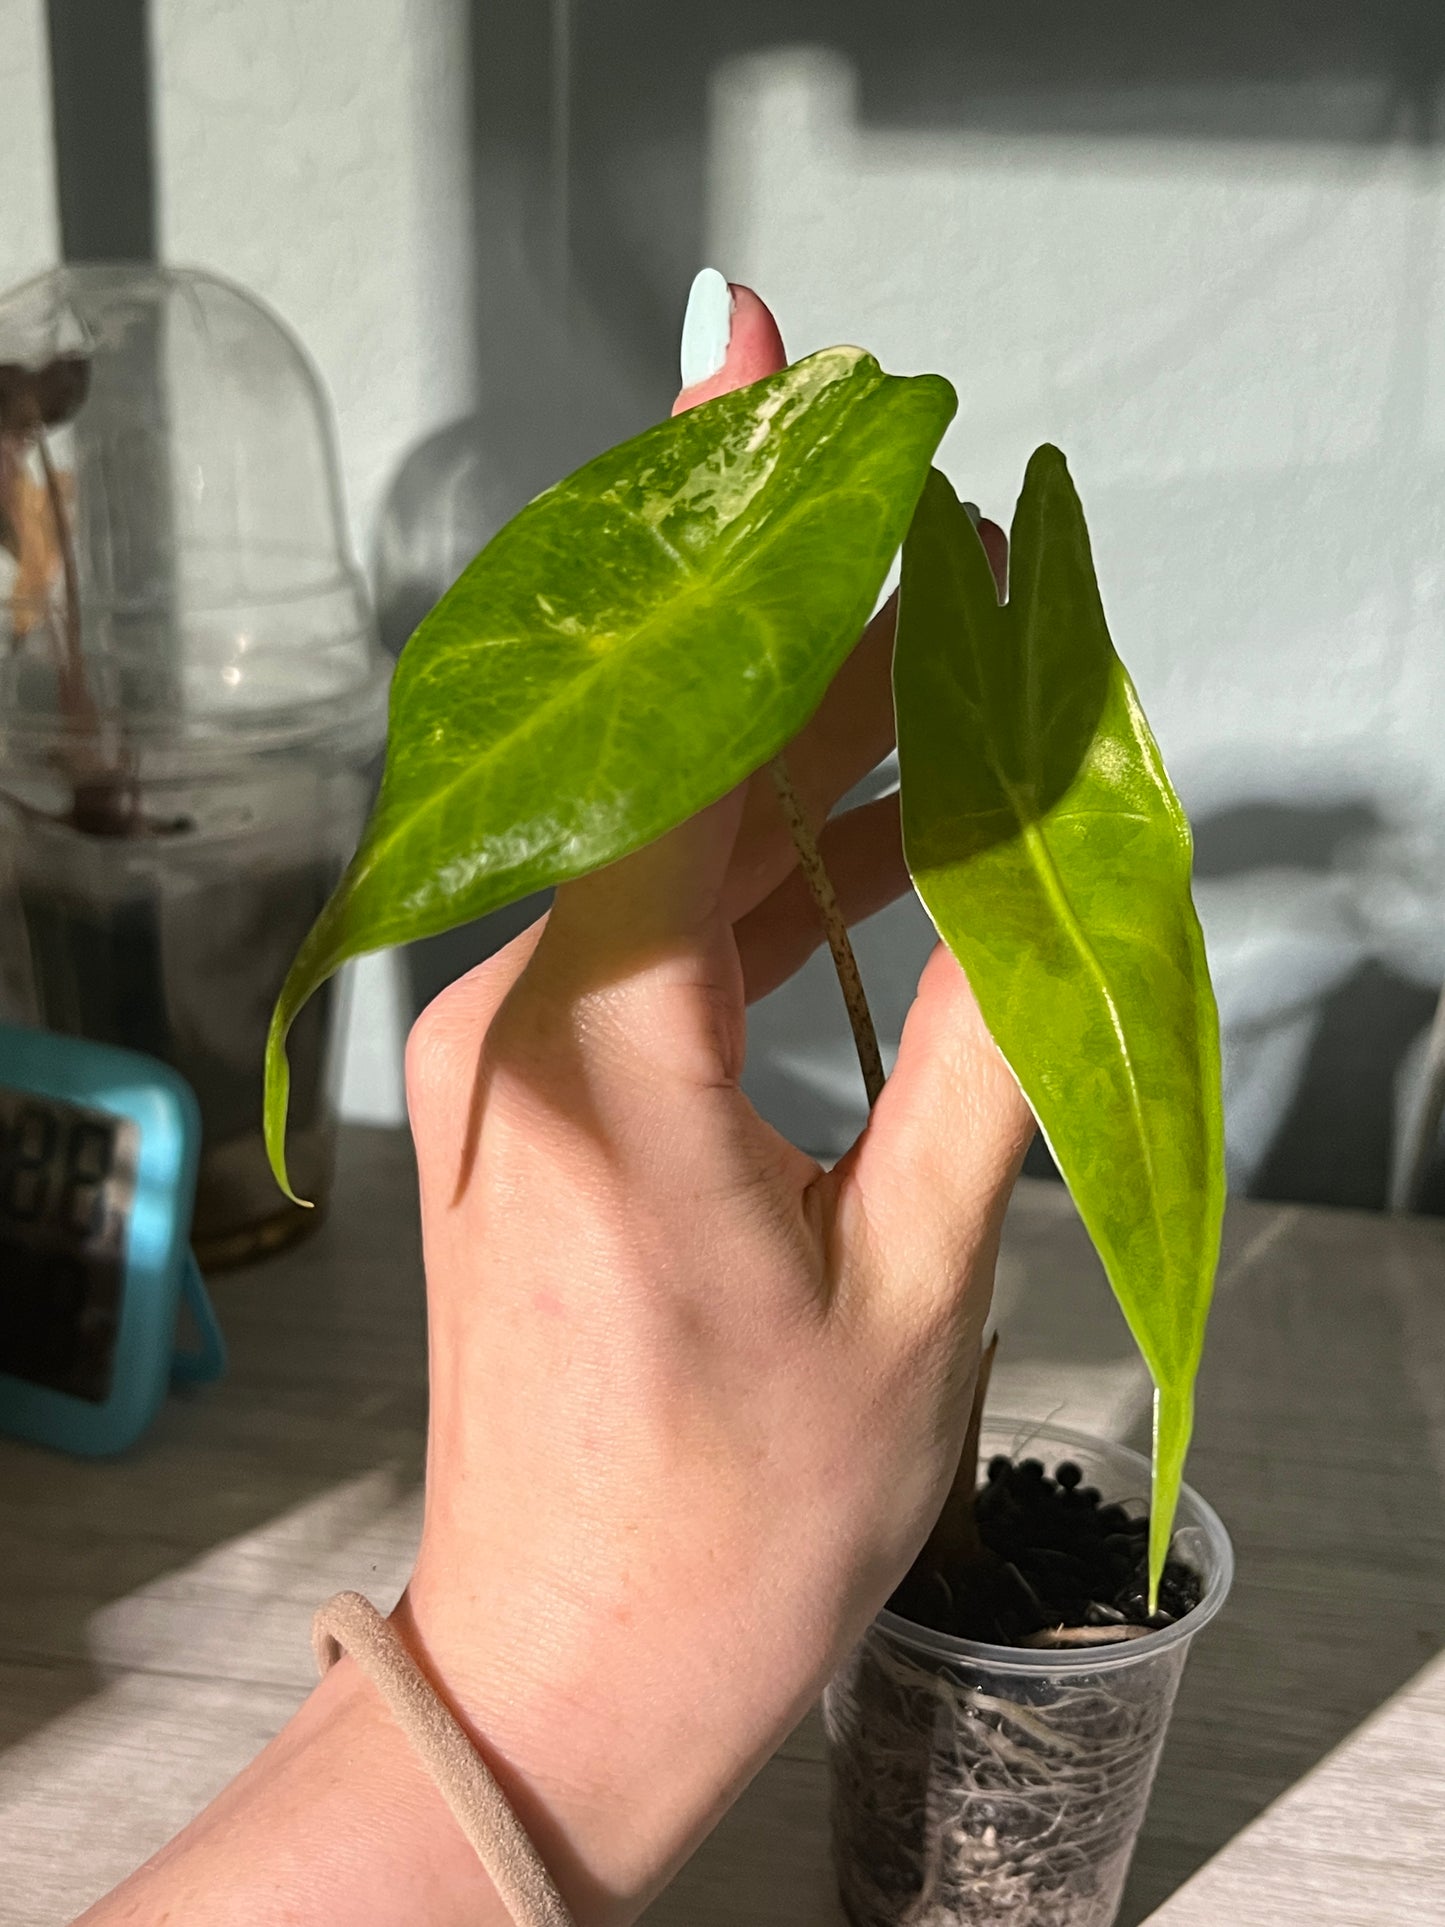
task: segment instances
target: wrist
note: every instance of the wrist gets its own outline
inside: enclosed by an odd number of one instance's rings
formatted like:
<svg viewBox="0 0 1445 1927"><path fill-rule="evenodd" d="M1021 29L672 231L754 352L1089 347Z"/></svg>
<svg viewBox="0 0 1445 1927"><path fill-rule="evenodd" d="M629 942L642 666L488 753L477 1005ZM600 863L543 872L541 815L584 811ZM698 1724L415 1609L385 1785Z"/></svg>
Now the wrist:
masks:
<svg viewBox="0 0 1445 1927"><path fill-rule="evenodd" d="M510 1601L510 1612L445 1584L424 1564L396 1609L394 1623L492 1771L581 1927L624 1927L669 1880L815 1699L827 1664L810 1664L804 1654L825 1644L770 1641L718 1601L699 1619L683 1606L652 1627L639 1622L622 1599Z"/></svg>
<svg viewBox="0 0 1445 1927"><path fill-rule="evenodd" d="M619 1748L608 1749L596 1739L600 1694L584 1703L568 1691L569 1668L548 1669L502 1643L489 1652L484 1620L469 1616L463 1625L449 1602L442 1608L415 1579L392 1612L393 1625L497 1782L581 1927L621 1927L635 1917L672 1871L671 1829L653 1785L632 1786L620 1768ZM609 1719L620 1724L621 1714L613 1708Z"/></svg>
<svg viewBox="0 0 1445 1927"><path fill-rule="evenodd" d="M166 1847L84 1915L77 1927L118 1927L139 1921L184 1920L188 1927L277 1927L300 1920L346 1921L349 1927L390 1927L398 1920L424 1920L432 1927L510 1927L509 1918L485 1872L380 1697L349 1660L342 1659L252 1764Z"/></svg>

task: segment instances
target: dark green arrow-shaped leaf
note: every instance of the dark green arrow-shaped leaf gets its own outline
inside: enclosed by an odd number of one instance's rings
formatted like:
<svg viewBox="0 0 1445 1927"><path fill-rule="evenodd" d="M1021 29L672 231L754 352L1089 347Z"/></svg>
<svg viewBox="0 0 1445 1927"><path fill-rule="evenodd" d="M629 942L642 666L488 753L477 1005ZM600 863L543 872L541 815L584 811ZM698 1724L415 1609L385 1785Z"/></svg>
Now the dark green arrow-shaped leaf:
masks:
<svg viewBox="0 0 1445 1927"><path fill-rule="evenodd" d="M384 779L359 851L295 960L274 1014L267 1054L266 1136L274 1170L285 1185L286 1032L305 999L349 957L449 929L539 889L589 872L647 843L725 792L779 750L811 714L869 614L956 400L940 377L892 378L859 349L836 348L664 423L593 461L533 502L490 543L410 639L394 678Z"/></svg>
<svg viewBox="0 0 1445 1927"><path fill-rule="evenodd" d="M895 675L904 842L913 881L939 932L965 969L993 1035L1018 1078L1095 1244L1157 1388L1150 1570L1156 1583L1169 1542L1192 1421L1193 1391L1218 1255L1224 1187L1218 1020L1190 889L1192 837L1131 683L1108 635L1081 509L1061 453L1045 446L1030 461L1013 525L1009 601L1000 606L982 545L945 479L930 475L905 546Z"/></svg>

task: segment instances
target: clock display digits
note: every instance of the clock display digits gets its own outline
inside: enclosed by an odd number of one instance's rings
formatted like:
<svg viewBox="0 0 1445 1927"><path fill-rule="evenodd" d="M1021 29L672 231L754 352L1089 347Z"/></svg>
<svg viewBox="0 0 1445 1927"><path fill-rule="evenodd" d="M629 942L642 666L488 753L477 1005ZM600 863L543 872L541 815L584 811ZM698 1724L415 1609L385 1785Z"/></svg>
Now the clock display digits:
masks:
<svg viewBox="0 0 1445 1927"><path fill-rule="evenodd" d="M133 1120L34 1093L0 1088L0 1371L96 1402L108 1396L119 1317L127 1232L135 1195L138 1130Z"/></svg>
<svg viewBox="0 0 1445 1927"><path fill-rule="evenodd" d="M7 1141L0 1145L0 1214L14 1224L38 1223L44 1216L51 1184L57 1126L50 1107L32 1099L23 1105L11 1126Z"/></svg>

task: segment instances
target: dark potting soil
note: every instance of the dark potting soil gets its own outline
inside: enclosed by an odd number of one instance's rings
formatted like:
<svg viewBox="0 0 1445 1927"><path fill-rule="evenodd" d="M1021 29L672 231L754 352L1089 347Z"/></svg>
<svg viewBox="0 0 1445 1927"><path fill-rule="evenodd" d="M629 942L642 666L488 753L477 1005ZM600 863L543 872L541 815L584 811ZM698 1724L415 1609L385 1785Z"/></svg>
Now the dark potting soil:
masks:
<svg viewBox="0 0 1445 1927"><path fill-rule="evenodd" d="M892 1610L912 1621L956 1637L1002 1645L1019 1645L1056 1628L1164 1628L1193 1609L1203 1595L1199 1574L1177 1557L1166 1562L1156 1613L1149 1614L1147 1595L1148 1515L1132 1516L1120 1505L1102 1503L1099 1491L1084 1484L1080 1467L1066 1460L1051 1475L1037 1458L1014 1461L1002 1456L991 1459L974 1503L984 1557L943 1570L917 1563L889 1603Z"/></svg>

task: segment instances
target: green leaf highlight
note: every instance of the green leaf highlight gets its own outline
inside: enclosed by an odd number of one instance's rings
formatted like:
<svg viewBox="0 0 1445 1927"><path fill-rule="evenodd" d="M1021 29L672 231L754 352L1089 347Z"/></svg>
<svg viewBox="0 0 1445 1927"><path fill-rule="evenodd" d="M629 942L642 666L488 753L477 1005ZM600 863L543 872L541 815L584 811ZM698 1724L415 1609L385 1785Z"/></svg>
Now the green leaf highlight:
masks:
<svg viewBox="0 0 1445 1927"><path fill-rule="evenodd" d="M500 532L417 629L397 666L381 790L356 856L297 956L281 993L268 1037L265 1130L272 1167L285 1190L286 1033L305 1000L350 957L459 926L532 892L587 873L644 845L725 793L784 746L811 714L861 629L904 534L956 396L942 377L892 378L859 349L834 348L673 419L602 455L537 499Z"/></svg>
<svg viewBox="0 0 1445 1927"><path fill-rule="evenodd" d="M991 1032L1019 1080L1093 1241L1156 1386L1150 1568L1152 1595L1167 1554L1192 1422L1193 1391L1217 1263L1225 1187L1217 1014L1190 889L1192 836L1131 682L1109 638L1081 508L1061 453L1046 445L1030 460L1012 528L1009 601L1001 605L978 534L943 476L930 474L905 545L895 675L903 833L910 874L936 928L966 972Z"/></svg>

